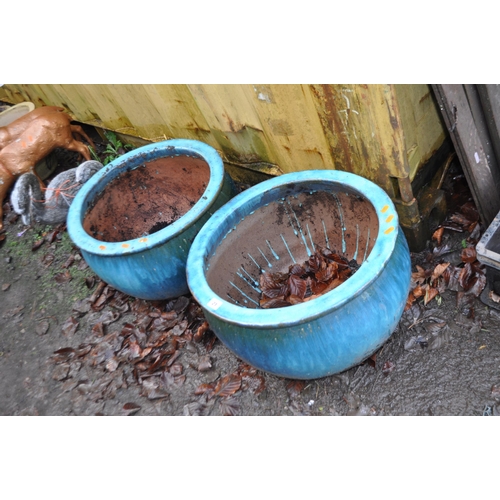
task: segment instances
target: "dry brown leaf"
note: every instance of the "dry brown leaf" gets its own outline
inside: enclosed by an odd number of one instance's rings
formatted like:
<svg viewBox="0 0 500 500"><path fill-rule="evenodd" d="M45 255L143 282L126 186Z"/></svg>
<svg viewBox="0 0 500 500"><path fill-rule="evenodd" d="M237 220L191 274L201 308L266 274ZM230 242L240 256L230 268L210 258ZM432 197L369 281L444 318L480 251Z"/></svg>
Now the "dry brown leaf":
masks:
<svg viewBox="0 0 500 500"><path fill-rule="evenodd" d="M417 271L411 273L411 280L417 284L423 284L430 275L431 273L428 272L424 270L421 266L417 265L416 266Z"/></svg>
<svg viewBox="0 0 500 500"><path fill-rule="evenodd" d="M105 366L108 371L110 372L114 372L118 367L120 362L119 361L115 356L113 356L107 361Z"/></svg>
<svg viewBox="0 0 500 500"><path fill-rule="evenodd" d="M464 228L471 225L472 221L473 223L475 221L471 220L461 213L454 213L450 218L451 221L461 226Z"/></svg>
<svg viewBox="0 0 500 500"><path fill-rule="evenodd" d="M56 228L49 232L45 235L45 241L46 241L50 244L51 244L56 240L57 236L60 232L60 228Z"/></svg>
<svg viewBox="0 0 500 500"><path fill-rule="evenodd" d="M127 403L125 403L123 407L123 411L129 416L133 415L138 412L141 408L141 406L131 402Z"/></svg>
<svg viewBox="0 0 500 500"><path fill-rule="evenodd" d="M94 324L91 330L91 333L95 336L99 337L103 337L105 333L104 330L104 326L102 322L97 322L99 323Z"/></svg>
<svg viewBox="0 0 500 500"><path fill-rule="evenodd" d="M235 373L226 375L219 380L215 388L214 396L226 397L232 395L239 390L241 386L242 380L241 376Z"/></svg>
<svg viewBox="0 0 500 500"><path fill-rule="evenodd" d="M239 401L235 398L230 397L226 398L222 398L219 403L219 407L222 415L225 416L235 416L239 415L240 410L240 406Z"/></svg>
<svg viewBox="0 0 500 500"><path fill-rule="evenodd" d="M462 288L466 291L467 291L471 288L473 284L474 274L470 263L466 263L460 272L459 277L459 283Z"/></svg>
<svg viewBox="0 0 500 500"><path fill-rule="evenodd" d="M71 254L67 259L65 262L62 266L62 268L66 269L70 267L73 263L75 260L75 256Z"/></svg>
<svg viewBox="0 0 500 500"><path fill-rule="evenodd" d="M434 288L430 287L428 287L425 294L424 299L424 305L426 305L433 299L438 295L438 290Z"/></svg>
<svg viewBox="0 0 500 500"><path fill-rule="evenodd" d="M432 238L432 239L436 241L438 246L441 246L442 238L444 231L444 227L440 227L433 233Z"/></svg>
<svg viewBox="0 0 500 500"><path fill-rule="evenodd" d="M142 388L141 395L145 396L151 400L168 398L169 394L160 383L158 380L150 379L145 379L142 383Z"/></svg>
<svg viewBox="0 0 500 500"><path fill-rule="evenodd" d="M471 286L468 291L469 294L473 294L475 297L479 297L486 285L487 281L486 275L478 273L475 277Z"/></svg>
<svg viewBox="0 0 500 500"><path fill-rule="evenodd" d="M198 371L202 372L210 370L212 366L211 360L209 355L205 355L201 357L200 358L198 366Z"/></svg>
<svg viewBox="0 0 500 500"><path fill-rule="evenodd" d="M195 389L194 393L195 395L199 395L207 393L208 396L212 395L215 388L215 384L211 383L204 383L200 385Z"/></svg>
<svg viewBox="0 0 500 500"><path fill-rule="evenodd" d="M475 222L479 220L479 213L474 203L473 203L469 201L460 207L460 210L463 215L469 220Z"/></svg>
<svg viewBox="0 0 500 500"><path fill-rule="evenodd" d="M67 269L66 271L62 273L58 273L54 276L54 280L59 284L62 284L68 282L72 279L72 277L69 271Z"/></svg>
<svg viewBox="0 0 500 500"><path fill-rule="evenodd" d="M464 263L472 263L477 260L477 256L476 251L474 247L467 247L462 250L461 254L461 258Z"/></svg>
<svg viewBox="0 0 500 500"><path fill-rule="evenodd" d="M89 298L90 303L95 303L98 298L99 298L103 291L106 286L106 282L100 281L92 294Z"/></svg>
<svg viewBox="0 0 500 500"><path fill-rule="evenodd" d="M409 295L408 295L404 310L405 311L409 310L416 299L412 291L410 291Z"/></svg>
<svg viewBox="0 0 500 500"><path fill-rule="evenodd" d="M32 246L31 250L34 251L41 247L45 242L45 240L46 239L42 238L38 240L37 240Z"/></svg>
<svg viewBox="0 0 500 500"><path fill-rule="evenodd" d="M54 352L54 356L52 356L53 362L58 363L68 361L75 357L75 353L75 349L74 349L70 347L65 347L67 348L62 348L55 351Z"/></svg>
<svg viewBox="0 0 500 500"><path fill-rule="evenodd" d="M432 273L431 280L433 282L439 277L440 277L450 264L449 262L445 262L447 263L442 263L437 265L434 269Z"/></svg>
<svg viewBox="0 0 500 500"><path fill-rule="evenodd" d="M291 305L287 300L286 302L284 295L282 295L277 297L271 298L264 298L260 299L259 303L261 308L266 309L273 308L286 307Z"/></svg>
<svg viewBox="0 0 500 500"><path fill-rule="evenodd" d="M70 316L61 327L62 333L66 336L73 336L76 331L79 325L79 322L72 316Z"/></svg>
<svg viewBox="0 0 500 500"><path fill-rule="evenodd" d="M55 258L54 254L50 253L46 253L42 258L41 261L44 266L44 267L48 267L51 265Z"/></svg>
<svg viewBox="0 0 500 500"><path fill-rule="evenodd" d="M303 299L306 293L307 289L307 282L299 276L292 274L289 278L288 282L290 291L290 295L296 296L298 299ZM326 281L325 279L321 281Z"/></svg>
<svg viewBox="0 0 500 500"><path fill-rule="evenodd" d="M287 391L290 396L291 397L295 397L299 395L302 391L306 385L304 381L302 380L292 380L287 383L286 388Z"/></svg>

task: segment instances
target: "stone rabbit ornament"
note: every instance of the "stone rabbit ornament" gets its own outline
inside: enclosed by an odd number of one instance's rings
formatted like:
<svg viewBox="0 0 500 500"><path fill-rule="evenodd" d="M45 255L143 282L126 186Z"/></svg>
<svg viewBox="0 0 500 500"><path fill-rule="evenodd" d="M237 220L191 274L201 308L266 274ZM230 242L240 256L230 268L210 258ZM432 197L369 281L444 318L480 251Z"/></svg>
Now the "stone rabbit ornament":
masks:
<svg viewBox="0 0 500 500"><path fill-rule="evenodd" d="M37 222L45 224L55 225L65 223L68 211L72 201L81 187L103 166L100 162L89 160L76 167L62 172L53 178L46 188L42 188L38 179L33 173L22 174L17 180L11 194L11 201L14 211L22 216L22 220L25 225L31 225Z"/></svg>
<svg viewBox="0 0 500 500"><path fill-rule="evenodd" d="M28 173L35 174L34 168L37 163L57 148L62 148L80 153L85 160L91 160L89 148L82 142L74 137L84 138L93 148L94 144L80 126L71 124L71 118L62 108L53 106L46 106L34 110L21 117L4 127L0 127L0 231L3 227L3 212L2 208L3 202L9 190L19 176Z"/></svg>

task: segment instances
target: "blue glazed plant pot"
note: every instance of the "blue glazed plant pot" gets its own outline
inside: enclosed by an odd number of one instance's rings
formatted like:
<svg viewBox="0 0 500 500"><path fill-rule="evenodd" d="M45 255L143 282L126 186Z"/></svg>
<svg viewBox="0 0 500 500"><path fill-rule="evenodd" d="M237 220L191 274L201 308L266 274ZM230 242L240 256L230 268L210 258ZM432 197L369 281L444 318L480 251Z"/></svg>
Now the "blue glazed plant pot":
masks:
<svg viewBox="0 0 500 500"><path fill-rule="evenodd" d="M101 279L115 288L135 297L151 300L173 298L189 292L186 280L186 261L191 244L200 229L213 213L236 194L233 182L224 170L223 162L215 149L199 141L179 139L159 142L136 149L111 162L88 181L73 200L68 214L67 225L69 236L80 249L86 262Z"/></svg>
<svg viewBox="0 0 500 500"><path fill-rule="evenodd" d="M297 379L314 379L338 373L360 363L372 354L390 337L402 315L409 290L411 271L410 253L393 203L384 191L372 182L351 173L330 170L290 173L261 183L239 194L213 215L194 240L187 261L188 284L193 296L203 309L210 327L222 342L240 358L255 367L279 376ZM292 264L305 262L320 246L356 262L360 266L355 273L336 288L309 301L286 307L260 309L259 277L261 273L287 272Z"/></svg>

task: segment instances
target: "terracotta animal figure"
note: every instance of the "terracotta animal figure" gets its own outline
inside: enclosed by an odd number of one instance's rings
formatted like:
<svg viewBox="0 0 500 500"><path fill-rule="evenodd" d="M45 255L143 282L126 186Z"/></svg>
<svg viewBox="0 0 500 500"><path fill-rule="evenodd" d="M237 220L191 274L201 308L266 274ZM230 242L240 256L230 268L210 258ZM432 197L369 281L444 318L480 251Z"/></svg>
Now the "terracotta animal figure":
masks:
<svg viewBox="0 0 500 500"><path fill-rule="evenodd" d="M3 212L2 207L3 201L17 177L25 173L35 173L34 168L37 163L57 148L63 148L80 153L86 161L91 159L90 152L87 146L75 138L75 136L83 137L94 148L92 140L88 137L80 126L71 124L71 117L65 112L63 108L48 106L36 109L0 129L0 231L3 227Z"/></svg>
<svg viewBox="0 0 500 500"><path fill-rule="evenodd" d="M38 179L34 174L28 173L21 175L17 180L11 192L11 201L14 211L22 216L24 225L30 225L36 222L54 225L64 223L70 206L74 198L85 182L104 166L98 161L89 160L84 162L77 167L62 172L53 178L45 189L45 197Z"/></svg>

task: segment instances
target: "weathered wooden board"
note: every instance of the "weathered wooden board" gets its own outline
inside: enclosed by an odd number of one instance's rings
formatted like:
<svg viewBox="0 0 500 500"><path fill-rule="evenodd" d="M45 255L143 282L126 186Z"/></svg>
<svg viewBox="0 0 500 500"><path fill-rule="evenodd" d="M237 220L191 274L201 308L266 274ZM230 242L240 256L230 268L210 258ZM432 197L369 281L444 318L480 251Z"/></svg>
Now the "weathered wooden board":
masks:
<svg viewBox="0 0 500 500"><path fill-rule="evenodd" d="M402 127L404 131L406 151L410 177L413 181L419 168L428 161L438 150L447 136L446 130L443 126L441 115L431 88L426 84L410 85L399 84L394 86L400 114Z"/></svg>
<svg viewBox="0 0 500 500"><path fill-rule="evenodd" d="M479 98L472 86L468 86L456 84L433 85L440 106L445 123L449 130L456 151L465 174L475 202L480 214L483 224L489 225L500 209L500 174L479 102Z"/></svg>
<svg viewBox="0 0 500 500"><path fill-rule="evenodd" d="M29 100L38 105L56 105L64 107L76 120L150 141L157 141L177 137L196 139L206 142L220 151L225 161L233 165L272 175L306 169L343 169L367 177L386 189L393 198L409 203L413 198L410 182L419 166L438 148L445 135L435 104L429 97L429 85L366 85L354 84L318 85L302 84L280 85L255 84L221 85L122 85L38 85L6 84L0 88L0 100L13 103Z"/></svg>

